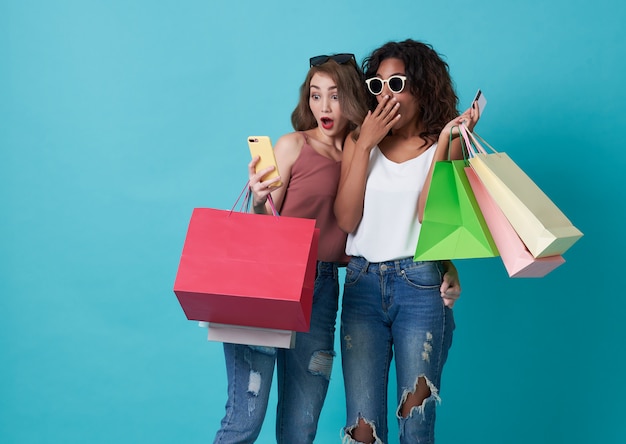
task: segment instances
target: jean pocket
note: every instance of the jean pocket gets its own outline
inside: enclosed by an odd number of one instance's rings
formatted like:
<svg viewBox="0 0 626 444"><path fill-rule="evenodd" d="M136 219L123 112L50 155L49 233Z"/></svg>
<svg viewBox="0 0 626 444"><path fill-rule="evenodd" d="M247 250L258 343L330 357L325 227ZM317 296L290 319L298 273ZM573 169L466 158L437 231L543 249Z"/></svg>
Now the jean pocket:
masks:
<svg viewBox="0 0 626 444"><path fill-rule="evenodd" d="M357 283L359 279L362 274L363 270L362 268L358 267L349 264L346 268L346 274L345 278L344 287L353 285Z"/></svg>
<svg viewBox="0 0 626 444"><path fill-rule="evenodd" d="M436 262L421 262L409 267L402 269L402 277L411 286L422 289L427 289L440 288L442 281L442 274Z"/></svg>

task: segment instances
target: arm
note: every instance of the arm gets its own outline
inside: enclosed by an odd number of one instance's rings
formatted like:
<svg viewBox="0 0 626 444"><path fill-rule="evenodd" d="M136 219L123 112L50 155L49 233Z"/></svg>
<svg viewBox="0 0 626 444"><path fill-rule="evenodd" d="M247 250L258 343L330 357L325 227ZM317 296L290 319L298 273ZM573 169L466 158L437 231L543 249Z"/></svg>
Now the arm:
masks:
<svg viewBox="0 0 626 444"><path fill-rule="evenodd" d="M464 112L462 115L448 123L444 128L439 136L437 150L429 171L428 176L418 202L418 217L421 223L426 198L429 188L435 161L446 160L451 132L453 138L458 138L459 133L457 127L454 131L454 127L465 121L468 126L473 129L479 118L479 114L477 110L477 105L475 102L471 108ZM452 308L454 304L461 294L461 287L456 267L451 261L447 260L443 262L445 272L443 277L443 281L440 287L440 292L445 306ZM455 159L459 159L463 157L460 140L453 140L451 149L450 158Z"/></svg>
<svg viewBox="0 0 626 444"><path fill-rule="evenodd" d="M369 154L372 148L363 143L359 145L352 138L352 134L350 134L344 143L340 179L337 194L334 205L334 211L339 227L345 232L350 233L354 231L358 225L362 216L367 170L369 162Z"/></svg>
<svg viewBox="0 0 626 444"><path fill-rule="evenodd" d="M434 166L437 161L452 160L462 159L463 155L461 142L459 138L459 132L458 127L464 120L469 128L473 129L479 118L479 114L476 107L475 103L461 115L448 122L441 132L438 139L436 151L434 156L421 193L418 200L418 220L422 223L424 209L430 186ZM450 137L452 133L452 143L450 147ZM450 156L447 155L450 148Z"/></svg>
<svg viewBox="0 0 626 444"><path fill-rule="evenodd" d="M271 192L273 200L277 210L280 211L285 195L287 186L290 180L292 167L298 157L304 143L302 135L295 133L290 133L280 138L274 148L274 152L280 176L266 181L260 181L263 176L274 169L273 165L255 173L255 166L259 159L257 155L248 165L249 175L249 183L253 197L252 203L254 212L258 214L271 214L272 210L268 202L268 196ZM282 180L282 185L278 187L272 187L273 184Z"/></svg>
<svg viewBox="0 0 626 444"><path fill-rule="evenodd" d="M475 126L480 118L480 114L478 108L478 104L476 100L470 108L469 108L459 117L460 119L459 123L464 120L469 130L472 131ZM453 139L452 144L450 148L450 159L455 160L462 159L463 157L462 147L460 139L458 136L458 128L453 135ZM448 141L449 137L445 140Z"/></svg>
<svg viewBox="0 0 626 444"><path fill-rule="evenodd" d="M337 195L334 206L334 211L340 228L347 233L355 232L362 218L368 166L371 151L386 135L400 116L397 112L399 106L396 100L389 100L389 96L385 96L374 111L367 114L363 123L357 140L355 141L352 134L348 135L344 145L340 180Z"/></svg>

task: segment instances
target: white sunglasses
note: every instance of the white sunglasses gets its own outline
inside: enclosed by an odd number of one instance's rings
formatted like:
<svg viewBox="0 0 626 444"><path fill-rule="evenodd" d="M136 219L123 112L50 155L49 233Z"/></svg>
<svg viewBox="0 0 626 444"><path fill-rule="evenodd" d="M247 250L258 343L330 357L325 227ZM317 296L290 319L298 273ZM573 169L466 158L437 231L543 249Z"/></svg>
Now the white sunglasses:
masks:
<svg viewBox="0 0 626 444"><path fill-rule="evenodd" d="M375 77L368 79L365 81L370 92L374 95L378 95L382 93L384 84L387 83L389 89L394 93L398 93L402 92L405 86L406 80L406 76L402 75L394 75L385 80L378 77Z"/></svg>

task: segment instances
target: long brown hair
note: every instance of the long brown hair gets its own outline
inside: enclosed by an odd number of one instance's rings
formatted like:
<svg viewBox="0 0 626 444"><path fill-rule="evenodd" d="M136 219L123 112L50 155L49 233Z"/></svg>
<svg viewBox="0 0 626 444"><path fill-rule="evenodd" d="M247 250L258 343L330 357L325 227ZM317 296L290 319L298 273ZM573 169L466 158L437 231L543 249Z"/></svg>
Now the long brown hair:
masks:
<svg viewBox="0 0 626 444"><path fill-rule="evenodd" d="M322 73L328 75L337 84L339 100L342 113L349 121L348 132L353 130L362 123L367 113L367 97L363 85L363 74L353 60L340 64L331 59L324 63L310 68L304 81L300 88L298 103L291 116L292 127L297 131L303 131L317 127L317 122L309 106L311 80L316 73Z"/></svg>
<svg viewBox="0 0 626 444"><path fill-rule="evenodd" d="M381 62L386 59L395 58L404 61L407 86L412 95L418 99L419 107L418 113L419 121L424 130L420 135L424 140L434 141L447 123L458 115L458 100L449 71L449 66L430 45L410 39L400 42L389 42L377 49L363 61L363 71L366 79L375 77ZM375 109L377 105L376 97L368 93L368 105L371 110Z"/></svg>

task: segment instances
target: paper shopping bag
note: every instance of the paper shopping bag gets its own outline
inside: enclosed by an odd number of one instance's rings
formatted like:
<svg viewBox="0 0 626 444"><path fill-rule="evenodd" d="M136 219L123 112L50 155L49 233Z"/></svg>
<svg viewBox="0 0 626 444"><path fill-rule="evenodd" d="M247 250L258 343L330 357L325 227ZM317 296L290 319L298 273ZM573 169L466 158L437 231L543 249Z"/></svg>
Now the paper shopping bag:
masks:
<svg viewBox="0 0 626 444"><path fill-rule="evenodd" d="M319 229L315 229L315 220L280 216L262 215L206 208L195 208L191 217L174 285L174 291L188 319L225 324L295 331L309 331L315 277Z"/></svg>
<svg viewBox="0 0 626 444"><path fill-rule="evenodd" d="M566 261L561 255L550 256L541 258L534 258L511 225L506 217L491 197L475 172L471 167L466 167L465 171L468 179L491 234L498 249L500 256L509 276L513 278L530 277L543 277Z"/></svg>
<svg viewBox="0 0 626 444"><path fill-rule="evenodd" d="M497 152L481 138L482 142L494 152L488 154L475 135L470 132L462 124L461 131L466 133L471 140L470 153L470 164L491 196L502 211L533 256L538 258L563 254L583 235L562 212L530 178L506 153Z"/></svg>
<svg viewBox="0 0 626 444"><path fill-rule="evenodd" d="M209 323L208 328L208 340L213 341L239 344L252 345L283 348L287 349L295 347L296 333L288 330L281 330L223 324Z"/></svg>
<svg viewBox="0 0 626 444"><path fill-rule="evenodd" d="M433 170L430 187L425 205L422 224L414 257L414 261L425 260L437 260L493 257L498 255L498 251L489 231L465 174L464 168L468 165L465 160L448 160L436 162Z"/></svg>

